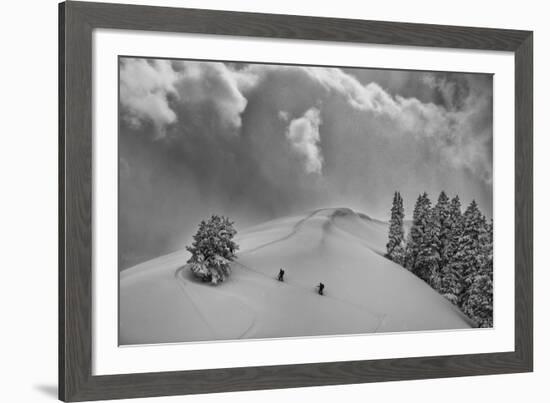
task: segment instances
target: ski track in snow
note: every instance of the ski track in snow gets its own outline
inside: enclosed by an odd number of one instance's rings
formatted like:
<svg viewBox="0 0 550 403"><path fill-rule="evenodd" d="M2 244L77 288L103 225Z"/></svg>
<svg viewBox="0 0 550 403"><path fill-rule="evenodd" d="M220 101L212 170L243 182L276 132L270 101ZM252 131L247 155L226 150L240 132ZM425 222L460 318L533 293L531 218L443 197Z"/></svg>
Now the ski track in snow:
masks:
<svg viewBox="0 0 550 403"><path fill-rule="evenodd" d="M184 266L177 269L174 275L182 291L189 299L192 303L194 307L206 324L211 330L214 336L218 336L218 335L196 303L195 303L194 299L190 293L185 290L187 280L183 279L183 271L185 270L185 266ZM257 322L257 314L254 312L254 316L250 324L242 334L237 338L242 338L254 327ZM245 310L248 309L248 306L233 295L223 291L218 292L230 298L232 298L242 306Z"/></svg>
<svg viewBox="0 0 550 403"><path fill-rule="evenodd" d="M375 332L379 329L386 314L382 314L374 312L367 307L363 305L354 303L332 295L325 293L321 297L330 299L335 300L354 307L358 309L363 310L378 318L379 322L376 328ZM237 261L231 262L245 269L250 270L254 272L259 275L278 281L278 280L258 270L252 268ZM286 281L281 281L282 284L303 290L307 292L315 292L314 289L310 289L301 285L293 283Z"/></svg>
<svg viewBox="0 0 550 403"><path fill-rule="evenodd" d="M193 297L192 293L186 291L186 282L188 281L183 278L183 272L186 267L179 267L174 274L182 291L192 303L194 308L211 331L214 336L217 336L217 332L207 319L205 314L201 310ZM357 309L365 311L378 318L378 323L372 333L376 333L381 326L386 315L374 312L364 305L354 303L335 296L330 294L324 293L321 297L330 299L352 306ZM273 281L278 281L277 279L266 274L256 269L250 267L235 260L232 264L253 272L257 275L268 278ZM310 289L307 287L287 281L282 281L280 285L291 287L307 292L316 292L314 288ZM254 314L254 317L249 326L238 338L243 338L257 325L258 321L257 314ZM221 295L222 294L234 299L234 295L218 290ZM246 304L241 301L237 301L246 309L247 308Z"/></svg>
<svg viewBox="0 0 550 403"><path fill-rule="evenodd" d="M190 293L185 291L185 283L179 279L181 278L179 278L180 271L184 268L182 267L175 271L175 276L178 281L177 282L181 289L181 290L187 297L193 306L195 310L212 333L213 336L216 336L216 332L201 310L200 311L199 307Z"/></svg>

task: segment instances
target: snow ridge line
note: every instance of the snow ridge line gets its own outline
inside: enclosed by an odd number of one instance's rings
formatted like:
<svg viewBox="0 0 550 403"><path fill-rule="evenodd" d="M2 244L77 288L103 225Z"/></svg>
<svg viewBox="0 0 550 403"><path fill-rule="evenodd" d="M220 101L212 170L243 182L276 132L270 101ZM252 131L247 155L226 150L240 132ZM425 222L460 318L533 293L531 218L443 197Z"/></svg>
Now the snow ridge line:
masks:
<svg viewBox="0 0 550 403"><path fill-rule="evenodd" d="M258 246L250 250L245 251L242 253L251 253L268 246L288 239L295 235L303 224L314 216L321 211L326 209L319 209L314 211L302 219L297 222L290 233L283 237L269 242L265 244Z"/></svg>

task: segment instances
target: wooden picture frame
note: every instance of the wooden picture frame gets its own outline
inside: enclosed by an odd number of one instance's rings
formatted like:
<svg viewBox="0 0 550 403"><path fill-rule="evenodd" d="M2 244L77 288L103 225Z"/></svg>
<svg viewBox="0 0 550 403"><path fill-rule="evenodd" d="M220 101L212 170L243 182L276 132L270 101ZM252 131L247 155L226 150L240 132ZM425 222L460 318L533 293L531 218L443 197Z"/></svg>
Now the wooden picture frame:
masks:
<svg viewBox="0 0 550 403"><path fill-rule="evenodd" d="M66 401L77 401L299 387L524 372L533 371L533 266L533 32L526 31L295 16L81 2L68 1L59 5L59 399ZM99 28L296 39L502 51L515 52L515 349L511 352L320 363L97 376L92 375L92 72L92 31Z"/></svg>

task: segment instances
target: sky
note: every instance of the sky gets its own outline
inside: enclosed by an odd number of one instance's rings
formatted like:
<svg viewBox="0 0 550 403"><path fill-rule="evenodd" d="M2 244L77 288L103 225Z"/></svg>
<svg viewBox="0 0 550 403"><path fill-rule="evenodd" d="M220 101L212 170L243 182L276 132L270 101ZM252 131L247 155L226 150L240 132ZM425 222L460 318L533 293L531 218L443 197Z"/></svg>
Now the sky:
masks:
<svg viewBox="0 0 550 403"><path fill-rule="evenodd" d="M123 267L185 247L201 219L217 213L230 217L238 230L269 220L322 207L348 207L372 217L387 220L394 191L401 191L407 216L411 216L417 194L426 191L434 203L442 189L450 196L459 195L464 209L474 198L484 214L492 218L492 156L493 132L492 75L482 74L279 65L136 58L119 58L119 251Z"/></svg>

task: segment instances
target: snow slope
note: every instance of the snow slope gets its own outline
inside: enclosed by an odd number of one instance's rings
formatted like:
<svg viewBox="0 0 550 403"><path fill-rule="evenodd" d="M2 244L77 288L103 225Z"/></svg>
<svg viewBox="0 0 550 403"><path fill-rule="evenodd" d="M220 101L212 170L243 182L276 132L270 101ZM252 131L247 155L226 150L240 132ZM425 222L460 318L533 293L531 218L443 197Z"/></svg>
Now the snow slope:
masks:
<svg viewBox="0 0 550 403"><path fill-rule="evenodd" d="M240 249L229 279L218 287L194 280L185 264L190 255L183 251L160 257L120 272L120 317L119 340L121 344L138 344L248 338L259 338L467 328L471 326L469 320L451 304L417 277L382 256L387 236L387 224L346 208L332 208L267 222L240 232L237 238ZM324 296L319 296L314 288L320 281L326 285ZM285 268L285 282L275 281L280 267Z"/></svg>

